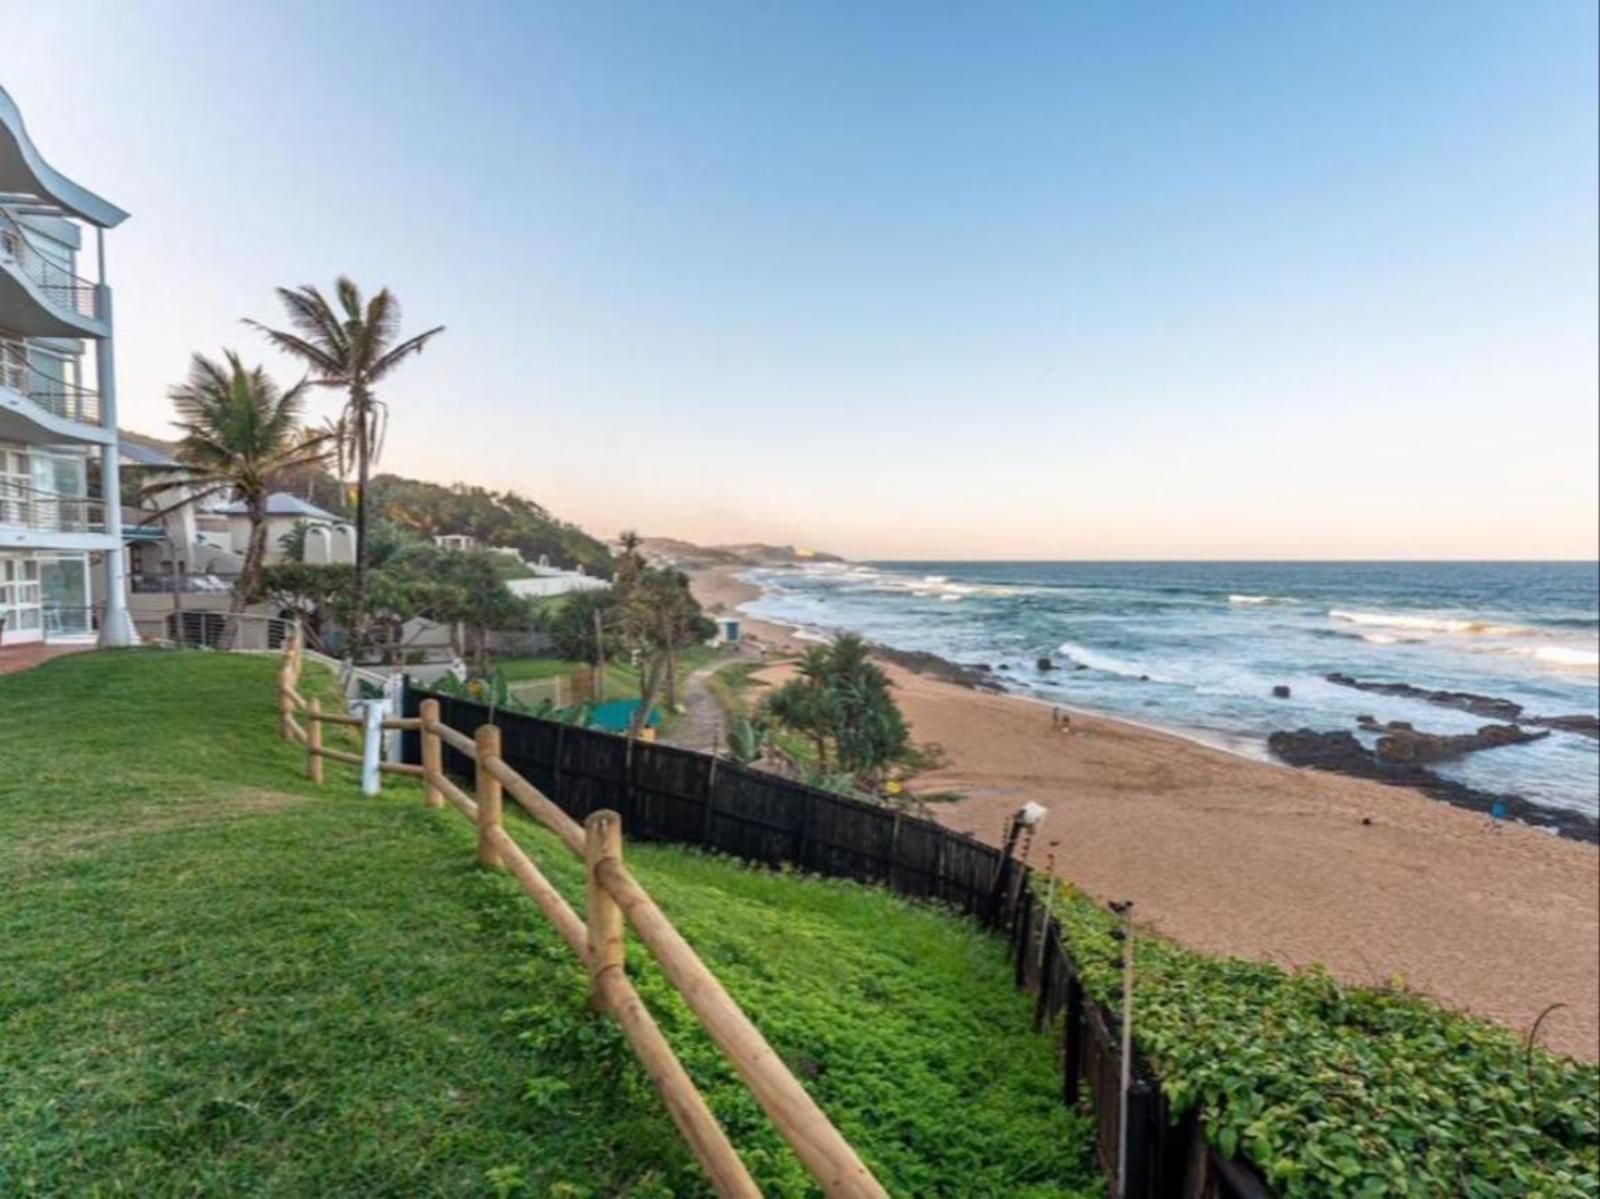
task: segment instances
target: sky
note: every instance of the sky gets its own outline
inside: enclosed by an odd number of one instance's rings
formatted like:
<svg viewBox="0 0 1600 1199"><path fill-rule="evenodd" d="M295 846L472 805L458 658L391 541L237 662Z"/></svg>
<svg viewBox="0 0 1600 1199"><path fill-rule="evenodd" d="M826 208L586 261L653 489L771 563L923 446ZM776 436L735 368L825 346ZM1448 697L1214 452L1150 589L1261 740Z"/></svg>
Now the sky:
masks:
<svg viewBox="0 0 1600 1199"><path fill-rule="evenodd" d="M791 3L182 2L3 0L0 77L50 164L133 213L108 239L122 426L170 435L168 391L195 352L237 347L290 382L299 373L239 320L276 318L275 285L330 284L339 273L397 292L411 327L448 326L436 344L383 387L393 420L382 468L417 477L513 488L605 538L625 528L707 542L766 539L870 558L1595 558L1600 529L1598 10L1589 0L1409 3Z"/></svg>

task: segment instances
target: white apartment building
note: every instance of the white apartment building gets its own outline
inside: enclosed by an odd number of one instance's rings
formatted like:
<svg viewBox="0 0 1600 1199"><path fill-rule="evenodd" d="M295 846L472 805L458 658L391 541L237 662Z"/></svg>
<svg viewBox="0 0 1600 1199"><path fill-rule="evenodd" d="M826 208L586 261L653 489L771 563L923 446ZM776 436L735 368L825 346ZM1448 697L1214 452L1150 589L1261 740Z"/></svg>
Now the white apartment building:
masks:
<svg viewBox="0 0 1600 1199"><path fill-rule="evenodd" d="M96 638L104 645L125 645L137 640L125 603L124 546L117 439L112 298L106 282L104 235L128 214L54 170L32 144L14 101L0 88L0 648L43 640ZM85 278L84 259L93 263L94 279Z"/></svg>

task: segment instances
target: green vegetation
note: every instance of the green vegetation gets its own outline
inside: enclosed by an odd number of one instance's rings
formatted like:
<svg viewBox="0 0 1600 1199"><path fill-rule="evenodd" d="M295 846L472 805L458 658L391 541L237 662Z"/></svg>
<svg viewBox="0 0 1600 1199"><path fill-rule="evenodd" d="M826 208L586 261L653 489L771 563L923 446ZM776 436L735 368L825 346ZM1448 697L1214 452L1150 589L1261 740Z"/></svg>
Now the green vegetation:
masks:
<svg viewBox="0 0 1600 1199"><path fill-rule="evenodd" d="M511 657L499 656L493 660L493 670L500 672L508 683L573 677L592 668L592 661L555 657ZM631 699L640 697L640 673L637 667L625 661L607 661L604 699ZM715 660L718 651L706 645L693 645L681 650L679 658L679 670L687 674Z"/></svg>
<svg viewBox="0 0 1600 1199"><path fill-rule="evenodd" d="M591 574L608 578L613 566L608 546L572 524L558 520L539 504L513 491L498 491L459 483L447 486L383 473L372 479L370 493L374 514L427 539L442 534L473 535L482 547L501 546L516 548L524 559L535 564L542 555L555 565L570 568L583 567Z"/></svg>
<svg viewBox="0 0 1600 1199"><path fill-rule="evenodd" d="M909 729L891 693L889 680L883 670L870 660L866 644L854 634L841 634L829 645L809 648L799 661L797 676L776 689L762 702L761 715L770 722L809 740L817 768L826 774L830 767L830 747L834 767L871 788L892 764L902 761L911 750Z"/></svg>
<svg viewBox="0 0 1600 1199"><path fill-rule="evenodd" d="M473 866L471 830L454 810L426 811L413 782L393 782L378 800L360 799L353 772L334 764L320 789L303 780L301 750L276 740L271 659L200 653L126 651L70 656L0 680L0 710L26 716L0 723L0 878L0 1194L498 1195L570 1199L694 1197L709 1192L616 1028L588 1011L582 970L512 880ZM632 867L895 1195L1034 1197L1098 1194L1085 1120L1061 1108L1055 1045L1029 1032L1030 1001L1012 989L1001 945L959 920L872 889L771 873L669 848L629 844ZM814 1195L796 1161L634 943L629 969L768 1196ZM512 829L571 899L581 900L581 868L547 836L523 824ZM313 667L303 682L328 695Z"/></svg>
<svg viewBox="0 0 1600 1199"><path fill-rule="evenodd" d="M404 625L419 617L449 626L453 651L483 671L488 661L488 632L529 628L534 617L527 603L509 592L495 555L481 550L454 552L380 524L374 527L366 595L367 646L381 659L397 662L404 651ZM324 641L330 628L351 629L359 599L354 568L346 565L312 565L288 561L263 570L262 591L279 606L292 607L303 613L310 630Z"/></svg>
<svg viewBox="0 0 1600 1199"><path fill-rule="evenodd" d="M1534 1051L1505 1029L1443 1010L1403 990L1345 987L1317 968L1290 974L1273 965L1204 956L1149 936L1137 941L1135 1038L1157 1073L1175 1113L1202 1102L1206 1135L1225 1153L1250 1159L1284 1199L1304 1197L1463 1196L1469 1199L1592 1197L1600 1185L1600 1068ZM1110 914L1064 887L1056 910L1090 995L1113 1007L1120 1001L1121 951Z"/></svg>

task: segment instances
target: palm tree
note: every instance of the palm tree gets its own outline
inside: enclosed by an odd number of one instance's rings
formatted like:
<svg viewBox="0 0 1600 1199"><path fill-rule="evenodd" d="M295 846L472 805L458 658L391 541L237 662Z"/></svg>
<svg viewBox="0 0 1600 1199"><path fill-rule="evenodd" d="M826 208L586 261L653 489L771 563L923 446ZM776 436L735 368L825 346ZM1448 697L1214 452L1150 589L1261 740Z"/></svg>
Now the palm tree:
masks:
<svg viewBox="0 0 1600 1199"><path fill-rule="evenodd" d="M173 423L184 433L178 452L177 476L151 485L145 492L151 494L183 488L183 497L160 513L225 492L244 504L250 530L241 574L229 610L236 613L258 596L267 545L266 500L277 478L294 469L326 460L328 435L308 433L299 425L309 384L305 380L284 391L258 367L246 368L235 351L229 350L220 363L199 353L193 355L187 380L168 391L179 419Z"/></svg>
<svg viewBox="0 0 1600 1199"><path fill-rule="evenodd" d="M380 454L387 422L387 406L375 396L374 388L406 358L419 353L445 326L438 326L399 342L400 303L386 287L364 302L358 285L343 275L335 283L336 307L313 285L275 290L288 315L291 329L283 332L247 318L246 323L264 333L274 346L306 362L316 385L346 390L347 400L335 426L340 474L352 460L356 469L356 571L352 634L358 645L363 634L367 592L368 483L372 464Z"/></svg>

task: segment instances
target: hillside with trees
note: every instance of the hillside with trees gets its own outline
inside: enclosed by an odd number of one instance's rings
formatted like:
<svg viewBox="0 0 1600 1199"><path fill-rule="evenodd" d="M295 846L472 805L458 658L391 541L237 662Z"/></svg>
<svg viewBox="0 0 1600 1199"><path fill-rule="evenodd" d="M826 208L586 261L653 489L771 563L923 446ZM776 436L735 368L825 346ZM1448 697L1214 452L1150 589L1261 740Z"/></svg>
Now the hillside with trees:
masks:
<svg viewBox="0 0 1600 1199"><path fill-rule="evenodd" d="M554 565L569 568L583 567L588 573L609 577L612 572L611 554L605 544L573 524L556 519L544 506L511 490L500 491L462 483L446 485L384 474L371 479L370 492L374 515L398 527L426 537L445 534L465 534L475 537L482 546L508 546L517 549L524 559L534 563L543 555Z"/></svg>

